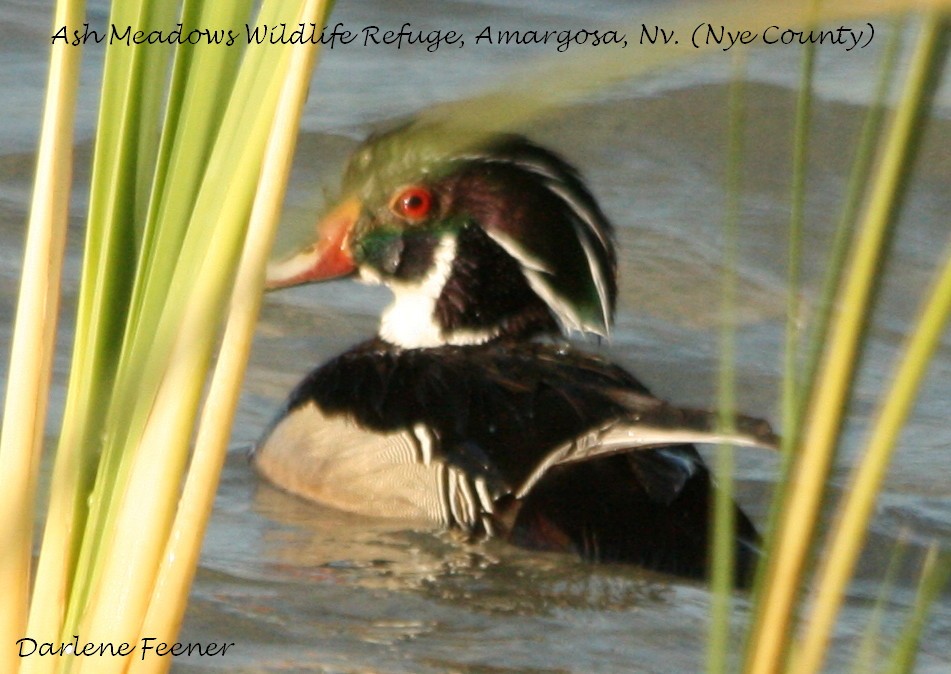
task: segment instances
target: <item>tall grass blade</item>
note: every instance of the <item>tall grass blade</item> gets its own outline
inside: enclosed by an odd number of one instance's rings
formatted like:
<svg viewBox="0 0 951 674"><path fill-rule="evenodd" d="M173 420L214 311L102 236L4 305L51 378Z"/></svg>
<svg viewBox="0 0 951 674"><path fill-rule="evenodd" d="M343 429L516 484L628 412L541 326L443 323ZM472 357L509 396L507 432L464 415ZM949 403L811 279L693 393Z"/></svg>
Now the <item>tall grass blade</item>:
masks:
<svg viewBox="0 0 951 674"><path fill-rule="evenodd" d="M878 670L881 659L882 650L880 645L882 626L885 615L885 607L896 581L901 565L905 558L908 549L907 532L902 531L895 544L884 575L878 589L878 596L870 613L868 623L863 632L851 670L851 674L870 674Z"/></svg>
<svg viewBox="0 0 951 674"><path fill-rule="evenodd" d="M77 615L79 629L91 640L135 640L171 524L177 489L185 465L187 448L216 331L216 317L230 284L252 192L263 142L262 126L276 98L273 58L251 59L246 73L235 85L234 100L247 101L255 91L261 106L230 105L223 124L239 130L246 140L243 144L223 143L209 162L208 174L192 214L193 224L186 233L165 302L145 303L144 311L156 311L160 318L155 336L130 362L130 371L120 377L117 395L132 402L128 409L113 408L117 413L109 424L120 431L108 446L102 462L112 479L94 492L95 529L87 537L85 568L89 582L86 598L78 598L76 605L84 607L82 616ZM140 521L150 521L150 535L142 541ZM122 660L107 663L110 672L119 670ZM285 11L288 5L274 2L270 7ZM134 400L128 396L133 383L137 383ZM99 664L96 671L108 671Z"/></svg>
<svg viewBox="0 0 951 674"><path fill-rule="evenodd" d="M793 137L792 177L790 191L790 215L788 257L786 323L781 392L782 427L779 478L775 487L767 521L764 549L770 549L788 487L788 477L801 423L799 391L799 382L808 381L800 378L798 364L800 333L800 283L809 131L811 126L812 92L815 64L815 44L809 43L803 46ZM761 591L764 576L762 564L758 571L754 591L755 596ZM814 0L810 6L813 18L819 7L819 2Z"/></svg>
<svg viewBox="0 0 951 674"><path fill-rule="evenodd" d="M30 621L31 634L40 634L53 641L60 634L64 598L70 590L71 576L86 512L86 499L93 477L101 443L100 428L109 399L114 372L114 355L124 330L124 303L130 292L136 235L133 214L140 209L142 176L148 165L150 139L155 132L142 126L138 111L150 107L153 101L142 86L154 86L156 69L162 71L160 50L153 46L143 51L120 46L108 57L103 81L109 83L102 97L94 165L83 274L73 353L83 355L73 361L65 416L52 477L51 498ZM152 19L164 21L172 15L146 18L139 3L127 3L112 19L142 26ZM32 659L26 667L43 667Z"/></svg>
<svg viewBox="0 0 951 674"><path fill-rule="evenodd" d="M226 300L240 252L261 161L292 47L249 47L236 81L201 183L175 261L167 293L147 289L142 305L142 315L157 316L155 335L135 331L127 359L124 352L117 384L117 398L132 402L126 409L115 405L109 424L118 431L110 440L102 461L111 479L94 493L95 528L90 533L82 570L88 570L88 592L78 603L83 609L76 622L88 640L134 641L140 630L168 538L203 384L217 332L217 317ZM299 16L299 0L264 4L260 20L266 24L291 23ZM125 664L118 659L105 663L80 662L80 672L94 667L96 672L119 671ZM141 521L150 521L149 537L142 539Z"/></svg>
<svg viewBox="0 0 951 674"><path fill-rule="evenodd" d="M153 170L153 154L140 155L146 137L155 138L154 113L143 111L163 108L158 86L153 71L165 71L169 50L163 45L141 45L134 48L118 43L107 46L90 192L90 201L74 353L83 355L71 370L66 411L51 491L74 495L62 504L66 512L57 514L68 521L73 536L68 556L71 578L65 581L73 598L86 592L85 574L70 569L81 552L75 549L88 524L87 498L97 472L102 473L100 458L106 439L101 434L112 399L118 351L126 332L127 308L133 285L142 225L135 220L137 213L143 213L147 203L141 187ZM145 30L174 23L174 3L161 3L159 10L142 0L113 4L110 23L141 27ZM64 473L71 463L79 470L75 477ZM52 535L45 537L56 549L62 544ZM56 527L51 509L47 527ZM45 576L38 582L64 582ZM65 633L72 634L75 627L64 626Z"/></svg>
<svg viewBox="0 0 951 674"><path fill-rule="evenodd" d="M867 535L868 525L900 433L905 423L927 370L927 366L944 333L951 314L951 245L949 245L945 265L906 346L903 358L874 427L862 459L857 465L829 536L818 573L818 582L801 649L798 672L817 671L821 665L826 647L847 586Z"/></svg>
<svg viewBox="0 0 951 674"><path fill-rule="evenodd" d="M720 338L720 368L718 383L719 425L724 433L735 432L736 420L735 381L735 332L738 230L742 204L742 176L743 132L745 128L744 70L738 62L730 88L727 159L723 237L722 324ZM711 582L711 623L707 653L707 670L712 674L729 672L732 595L736 573L736 560L734 488L734 461L732 445L722 444L717 446L715 463L718 486L714 499L711 548L712 569Z"/></svg>
<svg viewBox="0 0 951 674"><path fill-rule="evenodd" d="M804 569L811 547L826 476L841 427L843 412L853 378L872 291L888 234L903 194L916 144L921 119L927 107L931 82L943 55L941 47L942 21L939 16L931 15L926 18L904 93L890 132L839 300L840 312L832 328L830 342L810 404L800 452L791 473L793 486L781 519L775 547L767 561L766 586L758 602L755 628L748 668L750 672L765 674L779 671L793 629Z"/></svg>
<svg viewBox="0 0 951 674"><path fill-rule="evenodd" d="M787 465L793 449L797 445L800 415L798 408L801 380L798 366L800 346L800 306L802 251L808 158L808 145L811 123L812 99L812 84L814 72L816 48L815 43L810 42L803 46L802 60L794 125L791 175L787 289L786 326L782 396L782 443L783 465ZM819 0L810 0L813 13L818 9ZM810 21L810 28L816 24Z"/></svg>
<svg viewBox="0 0 951 674"><path fill-rule="evenodd" d="M890 659L886 670L887 674L908 674L914 670L921 634L931 607L951 577L951 558L938 555L938 547L936 543L930 548L923 567L913 608Z"/></svg>
<svg viewBox="0 0 951 674"><path fill-rule="evenodd" d="M803 367L802 387L799 392L800 402L796 405L799 415L794 425L800 427L805 405L811 391L828 333L828 328L832 315L835 293L840 284L847 254L854 236L855 225L874 157L875 141L879 134L886 109L886 98L890 88L906 21L899 19L893 23L892 34L883 52L878 69L879 77L856 144L856 149L849 175L843 205L837 222L811 332L808 342L808 351Z"/></svg>
<svg viewBox="0 0 951 674"><path fill-rule="evenodd" d="M59 303L59 289L66 236L73 150L73 128L81 51L60 43L52 48L24 258L0 437L0 472L5 478L0 494L0 584L4 589L4 600L0 605L0 671L15 672L19 664L13 644L26 633L37 478L43 441ZM55 7L53 26L79 26L83 15L85 3L60 0Z"/></svg>
<svg viewBox="0 0 951 674"><path fill-rule="evenodd" d="M793 308L799 301L791 296L787 316L787 339L783 393L783 457L771 504L767 530L767 550L771 545L790 485L789 474L805 410L805 404L811 393L821 355L826 344L835 293L839 286L853 234L856 219L874 154L875 142L881 126L888 91L901 39L902 22L896 22L892 35L883 53L878 70L880 74L872 100L856 142L856 150L850 171L842 209L840 213L827 263L820 296L807 345L807 350L799 386L790 385L790 372L794 366L792 333L798 333L798 329L790 328L788 323L797 320L799 310ZM810 48L804 55L803 74L800 80L800 95L797 118L801 118L805 106L803 88L811 88L813 65ZM760 573L755 594L761 593L765 574ZM796 153L805 161L805 148ZM794 282L791 273L789 284L792 293ZM800 143L805 142L804 134L798 133ZM791 253L790 259L799 257ZM801 237L790 236L794 241ZM803 126L800 120L796 128Z"/></svg>
<svg viewBox="0 0 951 674"><path fill-rule="evenodd" d="M201 539L213 506L215 489L226 454L227 442L261 302L264 275L290 170L294 142L317 50L315 46L293 52L270 134L259 186L231 300L231 310L221 350L201 419L193 460L147 614L141 631L143 635L175 635L179 628L186 607L180 598L188 593L201 549ZM326 4L319 0L309 0L300 19L304 23L322 23L326 15ZM168 665L159 659L133 661L130 672L164 671Z"/></svg>

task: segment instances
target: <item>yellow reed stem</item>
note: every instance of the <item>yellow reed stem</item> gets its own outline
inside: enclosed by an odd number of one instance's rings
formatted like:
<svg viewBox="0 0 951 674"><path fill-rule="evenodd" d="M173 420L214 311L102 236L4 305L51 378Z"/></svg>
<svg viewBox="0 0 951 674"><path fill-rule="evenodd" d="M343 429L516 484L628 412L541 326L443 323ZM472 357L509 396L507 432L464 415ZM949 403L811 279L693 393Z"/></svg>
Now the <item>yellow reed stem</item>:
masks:
<svg viewBox="0 0 951 674"><path fill-rule="evenodd" d="M780 672L795 620L795 614L830 461L839 433L844 408L856 364L859 344L874 280L887 232L894 218L894 212L908 166L933 56L937 50L942 22L938 16L932 15L926 19L901 104L896 114L875 181L840 299L840 312L832 328L830 343L809 407L800 453L792 470L790 492L781 519L775 547L768 561L766 584L759 602L757 620L747 671L757 674L773 674Z"/></svg>
<svg viewBox="0 0 951 674"><path fill-rule="evenodd" d="M186 605L186 599L197 566L203 536L214 502L215 490L227 452L227 443L262 299L262 289L268 254L271 249L290 169L297 129L317 51L316 46L310 49L298 48L293 51L270 136L231 303L231 309L219 357L200 422L194 456L153 594L141 631L141 635L156 636L171 641L180 628ZM142 674L166 671L171 664L167 658L133 659L128 672ZM306 23L320 23L327 9L325 0L307 0L301 20Z"/></svg>
<svg viewBox="0 0 951 674"><path fill-rule="evenodd" d="M81 50L59 43L52 47L45 103L14 331L0 440L0 470L4 483L0 493L0 583L4 590L4 600L0 605L0 670L13 673L20 667L14 641L24 636L27 623L37 476L42 448L56 330L61 272L65 246L72 167L73 126ZM53 24L75 26L81 22L84 11L83 1L60 0L56 7Z"/></svg>
<svg viewBox="0 0 951 674"><path fill-rule="evenodd" d="M796 674L818 671L822 665L829 638L857 559L866 538L868 522L897 443L897 439L910 411L930 359L942 336L951 312L951 247L949 247L946 264L905 349L905 354L871 435L863 458L856 468L850 486L846 491L835 526L830 533L819 571L814 600L794 670Z"/></svg>

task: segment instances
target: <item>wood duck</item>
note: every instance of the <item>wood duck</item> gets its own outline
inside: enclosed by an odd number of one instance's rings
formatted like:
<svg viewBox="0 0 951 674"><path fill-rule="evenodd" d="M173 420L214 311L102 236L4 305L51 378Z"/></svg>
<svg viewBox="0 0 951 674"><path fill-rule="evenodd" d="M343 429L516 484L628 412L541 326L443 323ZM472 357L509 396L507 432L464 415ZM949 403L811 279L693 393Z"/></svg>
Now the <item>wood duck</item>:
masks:
<svg viewBox="0 0 951 674"><path fill-rule="evenodd" d="M346 511L459 530L473 537L497 537L531 549L574 552L588 560L632 563L667 573L699 578L706 574L713 483L692 442L771 445L774 440L766 423L741 416L734 434L717 433L714 413L678 408L658 399L621 366L570 345L565 338L573 332L607 336L618 292L612 227L574 168L558 156L516 135L477 136L434 125L413 123L370 138L354 152L344 173L340 202L318 225L317 243L268 269L270 288L359 274L363 280L388 286L396 299L383 313L378 334L314 370L299 384L253 453L255 468L274 485L299 496ZM736 507L737 583L745 584L758 556L756 530L745 514Z"/></svg>

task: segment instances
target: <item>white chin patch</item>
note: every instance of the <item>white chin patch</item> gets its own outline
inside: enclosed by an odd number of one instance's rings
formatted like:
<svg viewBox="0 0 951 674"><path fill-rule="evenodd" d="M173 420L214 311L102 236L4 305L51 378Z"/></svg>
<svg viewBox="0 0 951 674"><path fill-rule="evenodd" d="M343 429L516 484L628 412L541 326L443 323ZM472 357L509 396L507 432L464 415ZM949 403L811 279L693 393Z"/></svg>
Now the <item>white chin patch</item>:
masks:
<svg viewBox="0 0 951 674"><path fill-rule="evenodd" d="M456 255L456 238L448 235L441 239L434 253L434 264L432 270L421 280L414 283L404 283L392 281L387 284L394 294L394 302L386 308L382 314L379 335L385 341L404 348L430 348L448 344L461 345L484 343L498 334L498 330L460 330L445 334L435 319L436 303L451 273L453 261Z"/></svg>
<svg viewBox="0 0 951 674"><path fill-rule="evenodd" d="M358 270L357 280L361 283L368 285L382 285L383 281L377 272L368 267L360 267Z"/></svg>

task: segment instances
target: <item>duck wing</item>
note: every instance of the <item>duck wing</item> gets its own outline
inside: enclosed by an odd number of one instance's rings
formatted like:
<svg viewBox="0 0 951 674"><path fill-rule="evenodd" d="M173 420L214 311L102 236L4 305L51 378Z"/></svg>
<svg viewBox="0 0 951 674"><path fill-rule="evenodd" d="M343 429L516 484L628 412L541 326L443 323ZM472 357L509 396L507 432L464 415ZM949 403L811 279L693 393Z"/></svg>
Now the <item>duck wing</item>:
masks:
<svg viewBox="0 0 951 674"><path fill-rule="evenodd" d="M346 414L364 427L381 433L410 428L429 435L426 444L434 456L485 478L497 488L522 498L552 466L590 460L607 455L668 448L660 453L645 456L639 464L645 478L669 485L669 489L652 489L663 499L687 478L700 459L689 443L774 447L777 440L766 422L752 417L738 416L734 433L720 431L716 412L677 407L652 396L632 375L606 359L562 345L538 343L500 344L408 350L395 348L375 339L343 354L310 374L291 395L287 411L313 401L327 414Z"/></svg>

